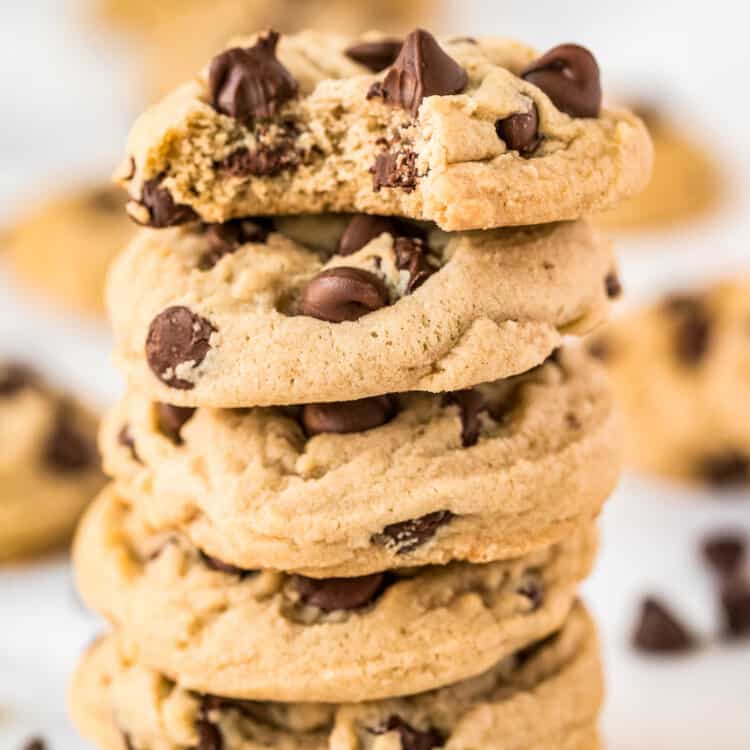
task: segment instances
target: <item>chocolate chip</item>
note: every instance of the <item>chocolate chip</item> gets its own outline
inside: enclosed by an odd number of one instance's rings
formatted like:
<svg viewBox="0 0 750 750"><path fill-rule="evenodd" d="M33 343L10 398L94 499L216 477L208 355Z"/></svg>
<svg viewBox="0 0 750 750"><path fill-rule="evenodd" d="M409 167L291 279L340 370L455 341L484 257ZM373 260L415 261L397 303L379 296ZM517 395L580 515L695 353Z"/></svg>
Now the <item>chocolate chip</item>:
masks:
<svg viewBox="0 0 750 750"><path fill-rule="evenodd" d="M88 196L88 204L90 208L97 212L109 214L117 213L124 210L126 202L126 197L120 189L113 187L106 187L92 191Z"/></svg>
<svg viewBox="0 0 750 750"><path fill-rule="evenodd" d="M407 230L403 223L394 218L371 215L357 214L350 220L339 242L338 254L344 256L353 254L367 245L373 240L385 233L395 238L404 234Z"/></svg>
<svg viewBox="0 0 750 750"><path fill-rule="evenodd" d="M148 209L149 213L148 225L155 228L165 228L190 222L197 219L197 213L189 206L176 203L168 189L162 187L163 173L145 182L142 187L141 204Z"/></svg>
<svg viewBox="0 0 750 750"><path fill-rule="evenodd" d="M541 582L538 576L534 575L529 575L524 581L517 590L518 594L528 599L531 605L532 611L537 611L542 605L544 601L544 590Z"/></svg>
<svg viewBox="0 0 750 750"><path fill-rule="evenodd" d="M129 449L132 459L138 463L142 463L140 458L138 455L134 438L130 429L130 426L126 424L120 430L117 438L118 444Z"/></svg>
<svg viewBox="0 0 750 750"><path fill-rule="evenodd" d="M487 402L481 393L475 389L467 390L457 391L447 395L445 400L446 404L454 404L459 407L462 425L462 447L470 447L477 444L481 427L480 414L488 409Z"/></svg>
<svg viewBox="0 0 750 750"><path fill-rule="evenodd" d="M217 170L226 172L232 176L239 177L274 177L285 171L295 169L300 163L300 154L295 147L293 139L289 137L282 137L279 142L273 145L261 144L250 150L244 147L237 150L223 161L217 164Z"/></svg>
<svg viewBox="0 0 750 750"><path fill-rule="evenodd" d="M599 67L595 58L587 48L573 44L564 44L552 49L521 72L521 77L541 89L551 100L558 109L573 117L598 117L601 109L602 95Z"/></svg>
<svg viewBox="0 0 750 750"><path fill-rule="evenodd" d="M181 407L159 402L156 406L156 421L159 431L176 445L182 445L181 429L194 414L197 409L189 407Z"/></svg>
<svg viewBox="0 0 750 750"><path fill-rule="evenodd" d="M611 341L602 335L588 342L587 347L588 352L592 357L606 363L611 358L612 352L612 348Z"/></svg>
<svg viewBox="0 0 750 750"><path fill-rule="evenodd" d="M384 39L376 41L359 43L346 49L345 53L349 58L375 72L379 72L392 65L396 60L403 45L403 41L394 39Z"/></svg>
<svg viewBox="0 0 750 750"><path fill-rule="evenodd" d="M320 273L311 280L303 290L298 309L300 314L335 323L357 320L367 314L386 306L389 302L389 295L384 283L379 277L363 269L348 267L335 267Z"/></svg>
<svg viewBox="0 0 750 750"><path fill-rule="evenodd" d="M750 637L750 585L747 581L736 578L724 584L721 594L721 601L723 617L723 635L730 639L746 638Z"/></svg>
<svg viewBox="0 0 750 750"><path fill-rule="evenodd" d="M402 750L431 750L436 747L442 747L445 743L445 739L441 733L435 728L431 728L426 731L417 730L398 715L391 715L386 723L384 727L374 730L374 733L379 734L394 731L399 734L401 746Z"/></svg>
<svg viewBox="0 0 750 750"><path fill-rule="evenodd" d="M257 570L244 569L229 563L227 563L215 557L209 555L201 550L198 551L202 562L210 569L219 572L239 577L243 579L259 574Z"/></svg>
<svg viewBox="0 0 750 750"><path fill-rule="evenodd" d="M0 398L7 398L12 396L28 387L32 387L37 385L38 379L31 369L23 365L17 364L11 364L0 370Z"/></svg>
<svg viewBox="0 0 750 750"><path fill-rule="evenodd" d="M623 288L616 272L610 272L605 278L605 288L608 299L614 299L619 298L622 294Z"/></svg>
<svg viewBox="0 0 750 750"><path fill-rule="evenodd" d="M724 532L709 537L703 542L702 553L705 560L717 574L723 578L729 578L737 574L745 559L747 546L747 538L743 535L731 532Z"/></svg>
<svg viewBox="0 0 750 750"><path fill-rule="evenodd" d="M407 36L397 58L382 82L370 91L367 98L382 97L387 104L404 109L416 118L423 98L438 95L449 95L461 93L468 85L468 77L464 69L452 58L444 52L434 37L429 32L418 29Z"/></svg>
<svg viewBox="0 0 750 750"><path fill-rule="evenodd" d="M166 309L157 315L150 325L146 343L146 356L151 369L157 377L170 387L183 390L193 389L194 384L177 376L176 369L179 365L188 364L193 368L201 364L211 347L210 338L217 330L209 321L191 312L188 308L181 306L174 306Z"/></svg>
<svg viewBox="0 0 750 750"><path fill-rule="evenodd" d="M643 603L639 619L634 632L632 641L635 648L642 651L652 653L678 653L692 650L696 645L695 639L683 625L665 605L656 599L648 598Z"/></svg>
<svg viewBox="0 0 750 750"><path fill-rule="evenodd" d="M417 238L400 237L395 240L394 247L396 258L396 265L399 270L409 270L409 278L406 290L407 294L411 294L423 284L435 272L435 268L427 261L427 250L424 240Z"/></svg>
<svg viewBox="0 0 750 750"><path fill-rule="evenodd" d="M728 450L728 451L703 457L698 464L697 476L717 489L730 489L742 486L750 481L750 457L738 451Z"/></svg>
<svg viewBox="0 0 750 750"><path fill-rule="evenodd" d="M387 525L381 532L372 536L371 541L376 544L394 548L398 555L407 554L430 540L437 532L440 527L450 522L456 516L450 511L444 510L431 513L418 518Z"/></svg>
<svg viewBox="0 0 750 750"><path fill-rule="evenodd" d="M198 744L191 750L223 750L223 738L219 727L213 723L205 719L197 719L195 726L198 737Z"/></svg>
<svg viewBox="0 0 750 750"><path fill-rule="evenodd" d="M416 153L410 150L399 150L395 152L385 151L377 155L372 169L374 190L378 192L381 188L400 188L406 192L411 192L417 187L417 174Z"/></svg>
<svg viewBox="0 0 750 750"><path fill-rule="evenodd" d="M348 434L363 432L379 427L392 420L397 411L397 402L393 397L386 395L377 397L366 398L352 401L306 405L302 412L302 422L309 437L324 433Z"/></svg>
<svg viewBox="0 0 750 750"><path fill-rule="evenodd" d="M298 89L297 83L289 71L276 57L279 34L273 30L260 35L254 46L246 49L234 48L221 53L214 58L209 68L209 86L212 105L218 111L249 125L255 118L272 118L284 103L296 97Z"/></svg>
<svg viewBox="0 0 750 750"><path fill-rule="evenodd" d="M210 270L226 255L234 253L243 245L249 243L264 243L272 228L272 222L264 219L238 219L219 224L210 224L205 226L202 234L209 248L200 258L198 264L199 269L205 271Z"/></svg>
<svg viewBox="0 0 750 750"><path fill-rule="evenodd" d="M342 610L354 610L372 603L382 592L386 579L384 573L378 573L355 578L312 579L299 575L292 576L292 583L299 594L303 603L320 609L327 612Z"/></svg>
<svg viewBox="0 0 750 750"><path fill-rule="evenodd" d="M135 747L132 742L131 738L129 734L124 731L120 733L126 750L135 750Z"/></svg>
<svg viewBox="0 0 750 750"><path fill-rule="evenodd" d="M53 430L46 442L43 454L44 462L50 469L62 473L70 473L81 472L94 466L98 460L95 448L91 441L85 436L80 434L73 423L73 409L67 404L63 404L59 409Z"/></svg>
<svg viewBox="0 0 750 750"><path fill-rule="evenodd" d="M30 740L24 745L23 750L46 750L47 746L44 740L39 737L35 737Z"/></svg>
<svg viewBox="0 0 750 750"><path fill-rule="evenodd" d="M498 137L505 142L508 149L512 151L518 151L521 156L528 157L536 150L541 140L539 133L539 119L537 107L533 105L528 113L517 113L496 121L495 128Z"/></svg>

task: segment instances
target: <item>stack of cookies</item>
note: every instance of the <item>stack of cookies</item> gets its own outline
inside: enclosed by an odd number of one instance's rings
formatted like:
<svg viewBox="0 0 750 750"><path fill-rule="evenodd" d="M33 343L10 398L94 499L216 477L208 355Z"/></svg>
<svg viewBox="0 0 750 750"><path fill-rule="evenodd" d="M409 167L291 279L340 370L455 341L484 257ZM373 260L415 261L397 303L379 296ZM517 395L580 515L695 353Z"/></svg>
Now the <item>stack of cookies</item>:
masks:
<svg viewBox="0 0 750 750"><path fill-rule="evenodd" d="M74 556L83 596L112 623L113 633L89 649L73 682L72 709L79 728L106 750L242 750L271 746L293 750L428 750L435 748L596 749L602 688L595 630L575 595L596 554L595 519L618 477L619 445L611 393L598 364L577 348L560 349L565 334L584 334L601 322L619 289L611 246L578 217L637 192L647 180L652 150L644 125L630 113L602 111L597 62L586 49L566 44L541 57L515 41L465 38L442 41L419 29L398 42L373 35L357 40L309 32L280 38L271 31L237 42L138 121L119 178L131 195L129 213L145 227L113 267L108 291L118 359L130 390L105 421L101 443L112 484L97 500L80 529Z"/></svg>

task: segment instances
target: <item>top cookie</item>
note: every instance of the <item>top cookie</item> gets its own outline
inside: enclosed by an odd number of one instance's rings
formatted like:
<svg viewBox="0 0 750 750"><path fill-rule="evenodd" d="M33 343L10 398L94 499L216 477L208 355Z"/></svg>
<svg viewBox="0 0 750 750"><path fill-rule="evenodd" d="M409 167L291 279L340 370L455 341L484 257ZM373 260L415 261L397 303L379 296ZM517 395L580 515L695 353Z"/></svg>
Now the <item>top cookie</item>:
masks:
<svg viewBox="0 0 750 750"><path fill-rule="evenodd" d="M117 178L131 193L130 215L138 222L159 228L195 220L218 222L249 215L343 211L395 215L434 222L449 232L574 219L609 207L644 188L650 173L653 150L644 124L630 113L602 110L598 65L587 49L565 44L540 57L528 47L504 39L455 39L439 44L429 33L417 29L402 44L376 36L358 40L310 31L280 38L273 31L243 39L213 59L210 66L142 116L130 134L127 156Z"/></svg>

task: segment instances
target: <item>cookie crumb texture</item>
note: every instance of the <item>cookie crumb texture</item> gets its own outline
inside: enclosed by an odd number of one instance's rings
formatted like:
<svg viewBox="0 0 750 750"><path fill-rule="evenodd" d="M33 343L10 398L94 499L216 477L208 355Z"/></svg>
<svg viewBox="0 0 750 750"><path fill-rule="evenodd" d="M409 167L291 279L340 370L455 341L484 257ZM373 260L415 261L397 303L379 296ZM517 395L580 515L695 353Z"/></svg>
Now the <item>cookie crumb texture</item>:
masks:
<svg viewBox="0 0 750 750"><path fill-rule="evenodd" d="M57 546L69 540L78 517L104 483L96 447L96 419L92 414L66 396L51 389L34 373L22 366L4 362L0 366L0 527L0 561L29 556Z"/></svg>
<svg viewBox="0 0 750 750"><path fill-rule="evenodd" d="M611 247L583 221L477 233L446 234L428 224L400 223L395 227L361 229L358 217L323 216L250 220L211 227L195 224L178 228L142 231L113 267L109 278L108 301L116 343L116 358L132 387L160 401L184 406L236 407L349 400L407 390L438 392L456 390L524 372L544 361L566 334L588 332L605 318L608 309L607 278L615 268Z"/></svg>
<svg viewBox="0 0 750 750"><path fill-rule="evenodd" d="M620 467L619 427L607 378L599 366L579 350L569 349L529 373L452 395L406 394L354 404L315 405L300 409L256 408L251 410L179 409L149 402L136 392L129 395L106 417L101 439L106 468L125 496L135 500L156 532L178 531L207 553L241 568L273 567L320 577L362 575L387 569L463 560L482 562L522 555L560 540L597 515L616 482Z"/></svg>
<svg viewBox="0 0 750 750"><path fill-rule="evenodd" d="M750 367L750 281L744 278L720 283L704 291L674 295L624 317L593 337L589 348L608 365L625 420L628 459L633 466L646 472L717 489L747 489L750 485L750 402L747 398Z"/></svg>
<svg viewBox="0 0 750 750"><path fill-rule="evenodd" d="M158 220L148 196L155 185L166 192L186 222L191 215L212 223L255 214L339 211L397 215L435 222L448 232L575 219L611 206L643 188L650 175L652 155L651 141L641 121L630 113L601 110L598 66L588 52L567 44L542 57L519 43L495 39L459 39L437 42L423 31L412 32L392 68L376 73L346 51L364 40L309 31L280 38L272 53L296 89L281 96L270 75L244 63L242 57L264 43L264 35L234 41L232 50L216 57L202 73L170 94L137 121L129 138L124 174L129 176L131 159L136 172L121 182L131 195L131 215L139 222L155 226ZM272 109L248 107L248 97L262 90Z"/></svg>
<svg viewBox="0 0 750 750"><path fill-rule="evenodd" d="M278 703L231 700L193 693L140 663L112 636L91 647L74 677L71 694L71 708L74 720L84 735L106 750L122 750L125 737L128 748L176 750L199 747L235 749L275 746L292 750L336 748L351 750L446 747L469 750L479 747L506 748L508 735L521 747L533 747L542 750L600 750L601 744L596 724L603 697L602 670L593 626L580 604L556 634L506 658L476 677L444 688L410 697L354 704ZM214 744L200 744L208 736Z"/></svg>

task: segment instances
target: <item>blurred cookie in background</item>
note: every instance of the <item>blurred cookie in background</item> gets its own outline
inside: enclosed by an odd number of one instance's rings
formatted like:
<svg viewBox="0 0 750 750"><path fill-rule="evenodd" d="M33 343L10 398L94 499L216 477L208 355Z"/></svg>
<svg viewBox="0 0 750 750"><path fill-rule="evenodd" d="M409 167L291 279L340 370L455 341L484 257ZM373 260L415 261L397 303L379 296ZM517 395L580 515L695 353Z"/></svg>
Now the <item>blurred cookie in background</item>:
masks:
<svg viewBox="0 0 750 750"><path fill-rule="evenodd" d="M625 315L589 340L589 350L606 364L612 376L626 424L628 459L633 468L649 473L719 489L750 489L750 276L739 280L722 282L703 292L673 294L651 305Z"/></svg>
<svg viewBox="0 0 750 750"><path fill-rule="evenodd" d="M136 229L125 213L126 194L118 188L103 183L59 195L37 204L4 236L0 249L0 258L6 258L13 273L26 286L70 310L104 319L104 281L109 264L130 239Z"/></svg>
<svg viewBox="0 0 750 750"><path fill-rule="evenodd" d="M668 113L653 106L632 104L631 108L644 120L652 137L655 156L654 168L651 182L646 190L612 210L599 215L596 220L599 226L607 230L632 232L668 229L674 225L699 219L710 215L721 203L724 190L723 177L717 162L705 148Z"/></svg>
<svg viewBox="0 0 750 750"><path fill-rule="evenodd" d="M56 547L69 540L78 517L104 483L96 446L97 419L90 411L65 394L47 385L39 375L22 365L0 360L0 561L23 557Z"/></svg>

